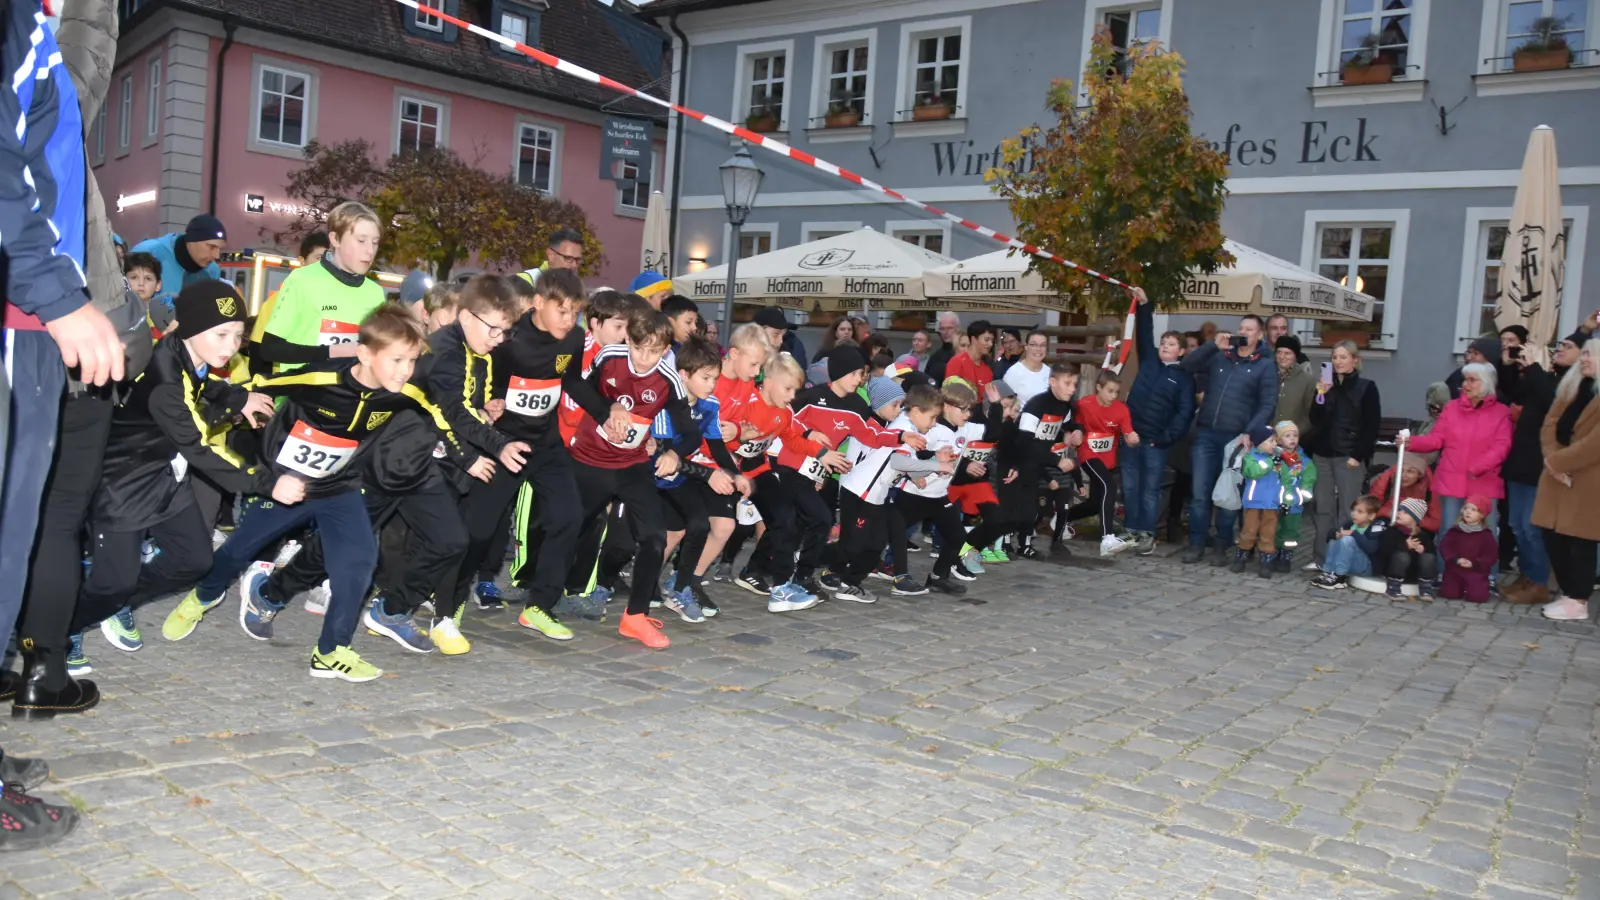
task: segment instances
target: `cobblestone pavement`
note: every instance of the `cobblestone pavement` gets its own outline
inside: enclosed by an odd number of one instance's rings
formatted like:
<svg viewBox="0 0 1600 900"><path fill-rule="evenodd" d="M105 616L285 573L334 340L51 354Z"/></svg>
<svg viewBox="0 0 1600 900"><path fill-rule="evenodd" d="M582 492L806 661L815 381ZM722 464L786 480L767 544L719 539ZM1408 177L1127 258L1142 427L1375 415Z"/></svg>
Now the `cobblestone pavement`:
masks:
<svg viewBox="0 0 1600 900"><path fill-rule="evenodd" d="M294 611L269 645L247 640L229 603L180 646L161 641L158 625L170 602L140 613L148 647L131 656L87 640L106 699L94 714L3 729L7 752L51 758L56 780L40 791L88 810L87 825L54 852L5 857L0 896L390 897L816 897L1175 898L1600 897L1600 804L1591 775L1600 648L1589 625L1556 627L1524 609L1391 602L1368 594L1310 592L1300 574L1266 582L1158 559L1105 564L1022 562L992 569L968 599L886 597L874 607L834 601L802 614L769 616L749 594L719 586L725 614L699 627L669 622L674 647L654 654L590 624L564 646L517 629L510 615L469 614L470 657L415 656L364 634L359 646L392 674L360 687L307 679L304 660L320 620Z"/></svg>

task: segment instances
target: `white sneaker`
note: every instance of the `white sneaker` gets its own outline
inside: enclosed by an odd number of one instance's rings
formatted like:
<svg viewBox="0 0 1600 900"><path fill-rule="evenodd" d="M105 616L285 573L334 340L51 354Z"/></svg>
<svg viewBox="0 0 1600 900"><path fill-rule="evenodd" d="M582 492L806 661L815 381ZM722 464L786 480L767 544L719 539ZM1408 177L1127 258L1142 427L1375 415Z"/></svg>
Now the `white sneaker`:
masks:
<svg viewBox="0 0 1600 900"><path fill-rule="evenodd" d="M331 600L331 583L325 579L321 584L307 592L305 603L305 610L314 615L324 615Z"/></svg>
<svg viewBox="0 0 1600 900"><path fill-rule="evenodd" d="M280 568L287 565L292 559L301 549L301 544L297 541L291 540L286 542L280 550L274 561L274 565Z"/></svg>
<svg viewBox="0 0 1600 900"><path fill-rule="evenodd" d="M1102 538L1100 545L1100 554L1101 558L1107 558L1112 557L1126 549L1128 547L1128 543L1114 535L1107 535Z"/></svg>
<svg viewBox="0 0 1600 900"><path fill-rule="evenodd" d="M1322 572L1321 568L1319 564L1313 560L1302 567L1302 571L1313 572Z"/></svg>
<svg viewBox="0 0 1600 900"><path fill-rule="evenodd" d="M1542 608L1543 616L1553 620L1570 621L1578 621L1587 620L1588 616L1587 602L1567 597L1562 597L1556 600L1546 604Z"/></svg>

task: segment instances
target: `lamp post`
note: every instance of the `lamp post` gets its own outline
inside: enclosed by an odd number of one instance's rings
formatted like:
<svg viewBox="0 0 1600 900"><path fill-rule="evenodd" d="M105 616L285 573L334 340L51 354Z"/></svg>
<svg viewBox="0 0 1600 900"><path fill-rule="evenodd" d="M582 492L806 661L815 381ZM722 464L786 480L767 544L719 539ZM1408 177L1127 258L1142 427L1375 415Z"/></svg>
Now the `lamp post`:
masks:
<svg viewBox="0 0 1600 900"><path fill-rule="evenodd" d="M765 174L754 162L746 147L741 146L733 156L719 167L726 211L731 228L731 233L727 275L727 292L723 311L721 336L724 343L731 340L738 262L740 253L741 229L753 206Z"/></svg>

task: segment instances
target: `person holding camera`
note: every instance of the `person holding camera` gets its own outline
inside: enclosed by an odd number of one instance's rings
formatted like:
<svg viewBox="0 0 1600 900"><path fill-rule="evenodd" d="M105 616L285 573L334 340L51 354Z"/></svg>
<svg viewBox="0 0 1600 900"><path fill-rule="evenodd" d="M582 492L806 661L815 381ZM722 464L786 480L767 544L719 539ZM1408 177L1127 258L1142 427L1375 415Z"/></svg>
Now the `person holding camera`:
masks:
<svg viewBox="0 0 1600 900"><path fill-rule="evenodd" d="M1277 370L1272 349L1263 341L1264 323L1259 316L1247 315L1240 320L1238 335L1219 331L1211 342L1199 346L1182 360L1182 369L1198 379L1203 375L1208 385L1197 418L1197 426L1191 448L1194 494L1190 502L1189 548L1182 558L1185 563L1198 563L1204 558L1213 516L1212 488L1227 461L1224 457L1227 446L1238 438L1246 448L1251 446L1249 434L1267 425L1278 402ZM1231 562L1236 512L1218 508L1214 512L1218 548L1212 565L1223 566Z"/></svg>
<svg viewBox="0 0 1600 900"><path fill-rule="evenodd" d="M1323 539L1332 532L1338 517L1363 495L1366 471L1375 451L1381 423L1381 402L1377 384L1361 376L1359 348L1353 341L1345 340L1336 344L1316 389L1317 395L1310 409L1311 435L1304 443L1314 460L1319 476L1314 489L1312 516L1316 536L1312 541L1315 559L1305 568L1319 570L1326 560L1326 546Z"/></svg>

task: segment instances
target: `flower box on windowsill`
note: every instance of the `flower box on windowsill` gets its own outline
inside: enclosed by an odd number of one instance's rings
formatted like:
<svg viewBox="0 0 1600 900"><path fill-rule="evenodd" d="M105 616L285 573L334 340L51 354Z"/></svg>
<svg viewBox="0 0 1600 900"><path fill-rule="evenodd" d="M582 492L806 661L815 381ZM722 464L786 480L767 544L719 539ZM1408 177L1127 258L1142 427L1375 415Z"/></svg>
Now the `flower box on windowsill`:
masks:
<svg viewBox="0 0 1600 900"><path fill-rule="evenodd" d="M927 319L925 315L918 313L896 314L891 321L891 328L895 330L908 331L918 331L927 328Z"/></svg>
<svg viewBox="0 0 1600 900"><path fill-rule="evenodd" d="M914 108L912 114L913 121L937 121L952 118L954 108L952 104L936 103L919 105Z"/></svg>
<svg viewBox="0 0 1600 900"><path fill-rule="evenodd" d="M1390 83L1393 79L1393 70L1387 60L1380 58L1373 63L1365 66L1353 65L1345 65L1341 71L1341 83L1347 85L1373 85Z"/></svg>
<svg viewBox="0 0 1600 900"><path fill-rule="evenodd" d="M1543 50L1518 50L1513 53L1513 71L1520 73L1558 70L1567 68L1571 64L1572 54L1569 48Z"/></svg>
<svg viewBox="0 0 1600 900"><path fill-rule="evenodd" d="M861 114L853 109L840 112L828 112L825 117L825 127L829 129L850 128L857 127L861 120Z"/></svg>
<svg viewBox="0 0 1600 900"><path fill-rule="evenodd" d="M745 126L749 131L763 134L777 132L780 124L777 116L764 115L762 116L752 116L746 119Z"/></svg>
<svg viewBox="0 0 1600 900"><path fill-rule="evenodd" d="M755 307L748 305L739 305L737 302L734 307L732 318L733 322L748 322L753 321L756 311Z"/></svg>
<svg viewBox="0 0 1600 900"><path fill-rule="evenodd" d="M1364 349L1368 347L1373 336L1371 332L1351 330L1329 330L1321 332L1321 346L1328 348L1332 348L1342 341L1349 340L1355 343L1358 348Z"/></svg>

